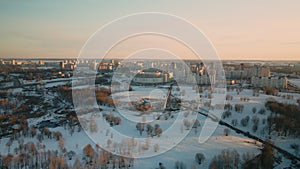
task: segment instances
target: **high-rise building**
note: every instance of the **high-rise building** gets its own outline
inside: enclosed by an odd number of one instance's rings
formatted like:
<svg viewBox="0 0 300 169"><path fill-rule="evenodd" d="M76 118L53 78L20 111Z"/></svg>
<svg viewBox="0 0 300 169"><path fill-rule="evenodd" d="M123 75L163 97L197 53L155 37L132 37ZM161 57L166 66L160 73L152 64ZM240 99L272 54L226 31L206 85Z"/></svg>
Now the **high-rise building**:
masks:
<svg viewBox="0 0 300 169"><path fill-rule="evenodd" d="M95 61L93 61L92 64L92 68L93 70L97 70L98 66L97 68L98 63Z"/></svg>
<svg viewBox="0 0 300 169"><path fill-rule="evenodd" d="M63 61L60 62L60 67L61 69L65 69L65 62Z"/></svg>
<svg viewBox="0 0 300 169"><path fill-rule="evenodd" d="M259 77L270 77L270 68L267 66L254 65L253 70L254 76Z"/></svg>

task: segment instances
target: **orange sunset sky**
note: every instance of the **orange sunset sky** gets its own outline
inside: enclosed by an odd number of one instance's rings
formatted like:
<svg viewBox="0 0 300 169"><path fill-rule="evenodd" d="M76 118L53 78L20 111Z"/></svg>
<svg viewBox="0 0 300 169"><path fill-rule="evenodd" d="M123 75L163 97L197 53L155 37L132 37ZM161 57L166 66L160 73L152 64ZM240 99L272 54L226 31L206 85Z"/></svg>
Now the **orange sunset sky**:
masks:
<svg viewBox="0 0 300 169"><path fill-rule="evenodd" d="M226 60L300 60L300 1L296 0L281 1L277 0L268 0L260 1L256 0L248 1L231 0L221 1L179 1L175 0L159 1L140 1L136 0L130 1L78 1L80 0L68 1L55 0L47 1L16 1L4 0L0 2L0 58L72 58L77 57L82 47L89 37L99 28L109 22L122 16L140 12L159 12L168 13L182 17L194 24L208 37L215 47L221 59ZM158 43L156 38L150 37L146 37L143 39L139 38L131 40L117 48L114 53L116 56L127 57L126 49L135 47L134 45L142 42L146 43L150 46ZM169 42L168 49L180 50L175 43ZM192 57L182 49L181 54L188 59ZM168 40L160 40L162 49Z"/></svg>

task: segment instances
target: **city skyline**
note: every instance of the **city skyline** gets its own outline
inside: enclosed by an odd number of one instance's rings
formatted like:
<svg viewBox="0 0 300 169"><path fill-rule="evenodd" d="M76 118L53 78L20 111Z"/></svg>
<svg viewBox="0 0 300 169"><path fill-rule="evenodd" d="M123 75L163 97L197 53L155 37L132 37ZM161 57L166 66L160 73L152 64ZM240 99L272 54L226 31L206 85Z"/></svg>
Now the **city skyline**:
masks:
<svg viewBox="0 0 300 169"><path fill-rule="evenodd" d="M120 17L134 13L151 11L168 13L182 17L189 21L199 28L210 40L215 47L219 55L222 60L300 60L300 13L297 8L300 2L296 1L289 1L289 3L281 1L261 1L241 2L232 0L224 2L198 2L192 1L185 4L179 1L166 1L158 3L158 1L144 2L134 1L133 3L119 2L100 2L93 1L83 4L78 1L74 1L71 3L56 1L39 2L5 1L0 1L0 20L1 24L0 33L0 58L76 58L79 54L80 50L88 38L99 28L109 22ZM128 47L135 48L134 44L142 40L137 38L137 40L119 47L114 56L126 57L128 54L126 50ZM147 43L150 46L156 42L148 36ZM181 53L186 59L190 59L182 49Z"/></svg>

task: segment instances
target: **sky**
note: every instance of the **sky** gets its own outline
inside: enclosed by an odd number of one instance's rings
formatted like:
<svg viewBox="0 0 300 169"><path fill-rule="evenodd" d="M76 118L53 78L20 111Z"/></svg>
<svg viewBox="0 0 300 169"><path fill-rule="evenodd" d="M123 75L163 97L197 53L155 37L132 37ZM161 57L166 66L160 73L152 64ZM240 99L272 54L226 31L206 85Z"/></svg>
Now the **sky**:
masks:
<svg viewBox="0 0 300 169"><path fill-rule="evenodd" d="M9 0L0 0L0 58L73 58L78 56L82 47L86 42L98 29L111 21L126 15L142 12L160 12L167 13L184 18L193 24L205 34L214 46L221 59L226 60L300 60L300 0L267 0L261 1L257 0L245 1L236 0L216 1L199 0L191 1L168 0L162 1L155 0L149 1L132 0L130 1L100 1L92 0L86 1L74 0L70 1L60 0L42 1L30 0L26 1L20 0L13 1ZM126 57L126 49L130 48L134 49L135 45L139 45L143 41L138 37L136 41L132 40L117 47L116 55ZM148 36L143 40L150 48L152 44L157 44L157 38L152 38ZM190 58L189 53L181 52L183 57ZM180 48L174 47L169 47L168 50L180 50ZM166 48L162 44L161 48Z"/></svg>

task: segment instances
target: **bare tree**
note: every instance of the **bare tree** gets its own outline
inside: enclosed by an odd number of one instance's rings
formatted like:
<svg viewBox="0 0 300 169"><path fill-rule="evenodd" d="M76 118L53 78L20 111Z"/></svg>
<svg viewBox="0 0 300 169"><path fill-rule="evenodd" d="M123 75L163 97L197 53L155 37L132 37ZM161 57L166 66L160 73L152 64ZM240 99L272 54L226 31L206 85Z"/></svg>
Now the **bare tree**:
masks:
<svg viewBox="0 0 300 169"><path fill-rule="evenodd" d="M255 108L254 106L252 109L253 114L255 114L257 110L256 106Z"/></svg>
<svg viewBox="0 0 300 169"><path fill-rule="evenodd" d="M154 147L154 152L157 152L159 149L159 145L158 144L154 144L153 149Z"/></svg>
<svg viewBox="0 0 300 169"><path fill-rule="evenodd" d="M185 126L187 130L189 130L191 125L190 121L188 119L184 119L183 124L184 122L184 126Z"/></svg>
<svg viewBox="0 0 300 169"><path fill-rule="evenodd" d="M224 135L227 136L230 134L230 129L226 128L224 130Z"/></svg>
<svg viewBox="0 0 300 169"><path fill-rule="evenodd" d="M204 154L200 153L197 153L195 156L195 158L196 162L200 165L203 161L204 159L205 161L205 157Z"/></svg>

